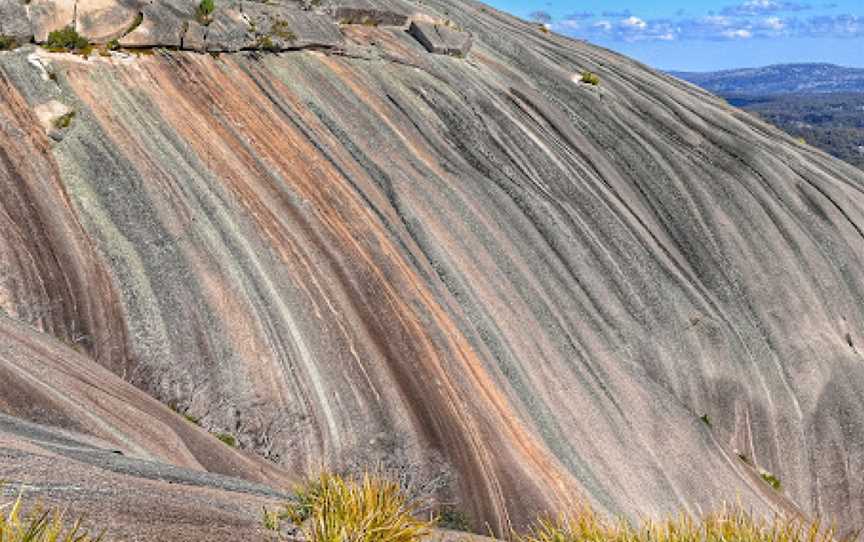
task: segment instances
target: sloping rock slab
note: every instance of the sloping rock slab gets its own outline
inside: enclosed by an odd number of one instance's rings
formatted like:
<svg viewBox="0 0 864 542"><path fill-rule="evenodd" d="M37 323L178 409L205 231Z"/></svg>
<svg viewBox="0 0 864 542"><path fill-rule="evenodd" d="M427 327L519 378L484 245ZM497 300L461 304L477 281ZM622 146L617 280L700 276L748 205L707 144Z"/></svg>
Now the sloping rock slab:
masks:
<svg viewBox="0 0 864 542"><path fill-rule="evenodd" d="M218 10L213 16L213 20L207 28L206 35L206 50L212 52L234 52L255 47L256 42L249 21L239 9L230 8Z"/></svg>
<svg viewBox="0 0 864 542"><path fill-rule="evenodd" d="M252 2L243 2L243 11L253 26L257 39L258 45L271 50L284 50L309 47L333 48L343 44L343 36L337 24L328 16L283 6L268 5Z"/></svg>
<svg viewBox="0 0 864 542"><path fill-rule="evenodd" d="M431 53L462 57L466 56L472 47L472 39L471 35L442 24L414 21L409 28L409 33L414 37Z"/></svg>
<svg viewBox="0 0 864 542"><path fill-rule="evenodd" d="M410 9L395 2L378 0L336 0L331 5L330 10L334 18L342 24L363 24L381 26L403 26L408 25Z"/></svg>
<svg viewBox="0 0 864 542"><path fill-rule="evenodd" d="M153 2L143 8L143 20L137 28L119 40L120 45L126 47L180 47L183 36L190 21L194 18L196 6L191 0L153 0Z"/></svg>
<svg viewBox="0 0 864 542"><path fill-rule="evenodd" d="M0 0L0 36L14 39L19 44L23 44L29 42L32 37L31 25L24 5L18 0Z"/></svg>
<svg viewBox="0 0 864 542"><path fill-rule="evenodd" d="M204 52L207 50L206 41L208 30L207 26L202 25L196 21L192 21L188 23L188 27L181 45L182 49Z"/></svg>
<svg viewBox="0 0 864 542"><path fill-rule="evenodd" d="M81 35L86 36L92 43L105 43L123 36L135 23L144 6L145 1L139 0L78 0L77 5L76 29Z"/></svg>
<svg viewBox="0 0 864 542"><path fill-rule="evenodd" d="M48 38L50 32L61 29L74 23L75 9L75 0L33 0L30 5L30 18L35 41L38 43L44 43Z"/></svg>

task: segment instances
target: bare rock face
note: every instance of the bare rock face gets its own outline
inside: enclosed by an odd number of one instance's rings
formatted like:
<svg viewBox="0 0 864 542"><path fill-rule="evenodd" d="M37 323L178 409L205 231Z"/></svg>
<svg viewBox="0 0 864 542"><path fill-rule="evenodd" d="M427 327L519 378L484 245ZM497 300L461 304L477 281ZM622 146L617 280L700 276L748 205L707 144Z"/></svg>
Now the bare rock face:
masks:
<svg viewBox="0 0 864 542"><path fill-rule="evenodd" d="M25 5L19 0L0 0L0 36L10 38L19 44L24 44L29 42L32 37L32 31L26 9Z"/></svg>
<svg viewBox="0 0 864 542"><path fill-rule="evenodd" d="M206 45L207 51L232 52L253 48L256 44L249 21L239 8L233 8L217 9L212 18L212 22L207 26Z"/></svg>
<svg viewBox="0 0 864 542"><path fill-rule="evenodd" d="M190 23L195 17L196 5L192 0L153 0L142 9L143 19L137 27L119 40L121 46L134 48L147 47L180 47L185 33Z"/></svg>
<svg viewBox="0 0 864 542"><path fill-rule="evenodd" d="M185 49L204 52L207 51L207 37L208 27L196 21L190 21L182 40L182 47Z"/></svg>
<svg viewBox="0 0 864 542"><path fill-rule="evenodd" d="M864 173L793 140L703 91L609 51L549 33L476 3L424 0L420 22L451 20L484 54L471 64L435 57L417 43L417 34L446 51L455 38L416 24L414 37L401 26L345 25L345 48L272 54L258 52L260 37L284 30L278 49L303 39L299 4L262 8L219 3L209 26L195 25L195 5L156 0L127 42L242 51L217 57L188 51L155 50L152 55L82 59L34 48L0 54L0 307L11 322L0 325L0 410L17 419L50 424L136 448L179 467L220 472L226 460L253 482L260 463L303 474L320 466L358 470L378 463L423 480L444 480L436 491L500 533L588 498L602 512L651 517L739 500L759 513L782 511L836 519L843 530L864 524L864 363ZM207 462L208 435L181 427L154 400L197 416L209 431L234 434L242 450L262 457L248 471L238 456L220 453ZM48 141L39 113L52 99L77 111L73 126L57 145ZM115 413L129 403L143 429L125 426ZM400 13L404 5L383 1L367 8ZM781 479L779 492L762 481L760 468ZM598 74L599 86L579 83L583 70ZM168 442L147 442L168 427Z"/></svg>
<svg viewBox="0 0 864 542"><path fill-rule="evenodd" d="M76 30L93 43L105 43L123 36L137 23L147 2L143 0L77 0Z"/></svg>
<svg viewBox="0 0 864 542"><path fill-rule="evenodd" d="M452 28L448 25L419 21L413 21L408 32L413 36L431 53L463 57L467 56L472 44L472 39L469 34Z"/></svg>
<svg viewBox="0 0 864 542"><path fill-rule="evenodd" d="M44 43L48 38L50 32L61 29L74 24L76 0L32 0L29 6L29 10L34 38L37 43Z"/></svg>
<svg viewBox="0 0 864 542"><path fill-rule="evenodd" d="M407 5L397 0L329 0L328 7L335 19L343 24L361 24L379 26L404 26L408 24L411 10Z"/></svg>
<svg viewBox="0 0 864 542"><path fill-rule="evenodd" d="M273 50L285 50L308 47L336 47L344 41L338 26L330 16L299 10L295 7L269 5L256 2L243 2L242 9L252 26L256 37L256 42L261 48Z"/></svg>

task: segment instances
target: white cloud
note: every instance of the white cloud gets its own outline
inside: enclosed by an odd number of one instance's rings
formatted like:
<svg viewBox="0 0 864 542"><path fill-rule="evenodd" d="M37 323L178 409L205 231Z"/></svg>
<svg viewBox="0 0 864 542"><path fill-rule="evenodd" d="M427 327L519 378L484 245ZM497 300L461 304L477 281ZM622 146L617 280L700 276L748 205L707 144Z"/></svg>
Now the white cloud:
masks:
<svg viewBox="0 0 864 542"><path fill-rule="evenodd" d="M769 28L773 30L778 30L776 31L782 30L785 26L783 20L776 16L772 16L765 19L765 25Z"/></svg>
<svg viewBox="0 0 864 542"><path fill-rule="evenodd" d="M624 26L626 26L641 29L645 29L647 25L645 21L635 16L631 16L621 21Z"/></svg>
<svg viewBox="0 0 864 542"><path fill-rule="evenodd" d="M612 29L612 24L608 21L599 21L595 23L594 23L593 27L604 30L604 31L608 31Z"/></svg>
<svg viewBox="0 0 864 542"><path fill-rule="evenodd" d="M734 39L738 38L743 39L748 39L752 37L752 31L745 29L737 29L733 30L727 30L722 32L722 35L730 39Z"/></svg>

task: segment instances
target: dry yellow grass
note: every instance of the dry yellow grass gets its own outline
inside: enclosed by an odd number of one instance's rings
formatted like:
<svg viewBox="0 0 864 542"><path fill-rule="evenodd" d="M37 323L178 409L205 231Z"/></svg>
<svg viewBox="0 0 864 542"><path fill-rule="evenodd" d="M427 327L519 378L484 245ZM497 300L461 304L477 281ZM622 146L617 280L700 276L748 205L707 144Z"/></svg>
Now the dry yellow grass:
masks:
<svg viewBox="0 0 864 542"><path fill-rule="evenodd" d="M23 500L21 495L13 502L0 506L0 542L98 542L102 536L94 538L81 528L81 521L77 521L68 529L64 528L64 514L56 511L52 512L40 509L39 507L27 514L23 513Z"/></svg>
<svg viewBox="0 0 864 542"><path fill-rule="evenodd" d="M663 521L646 521L636 528L624 521L609 522L587 507L570 517L557 520L542 520L528 535L514 535L516 542L835 542L834 529L824 528L819 521L810 522L778 516L768 519L756 516L738 506L723 506L719 512L712 513L697 519L685 514Z"/></svg>
<svg viewBox="0 0 864 542"><path fill-rule="evenodd" d="M416 542L431 532L432 523L415 518L416 507L402 494L398 485L392 482L376 478L367 474L357 481L330 474L322 474L319 478L309 483L298 491L296 501L289 503L280 515L265 514L265 522L270 529L278 529L279 519L283 518L301 526L306 539L310 542Z"/></svg>

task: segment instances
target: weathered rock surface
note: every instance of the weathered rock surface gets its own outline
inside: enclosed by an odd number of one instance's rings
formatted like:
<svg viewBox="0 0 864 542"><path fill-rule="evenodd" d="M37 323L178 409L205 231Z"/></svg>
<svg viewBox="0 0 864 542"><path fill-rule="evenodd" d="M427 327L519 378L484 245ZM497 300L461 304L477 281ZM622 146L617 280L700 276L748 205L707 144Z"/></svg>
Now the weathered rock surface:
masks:
<svg viewBox="0 0 864 542"><path fill-rule="evenodd" d="M463 57L467 55L471 48L472 40L469 34L452 28L447 25L421 21L413 21L409 28L409 33L413 36L431 53Z"/></svg>
<svg viewBox="0 0 864 542"><path fill-rule="evenodd" d="M146 0L77 0L75 26L76 30L94 43L105 43L123 36L131 29L147 4Z"/></svg>
<svg viewBox="0 0 864 542"><path fill-rule="evenodd" d="M5 483L0 490L0 503L9 504L22 491L28 503L40 503L66 511L67 517L84 518L86 527L96 532L105 529L110 540L167 540L180 541L205 540L217 542L237 540L260 540L264 538L261 522L261 507L277 508L284 495L267 486L127 456L89 435L26 422L0 414L0 473Z"/></svg>
<svg viewBox="0 0 864 542"><path fill-rule="evenodd" d="M187 29L182 39L182 48L190 50L201 51L207 51L207 34L208 30L207 26L203 25L196 21L192 21L188 23Z"/></svg>
<svg viewBox="0 0 864 542"><path fill-rule="evenodd" d="M36 42L43 43L47 40L50 32L74 25L75 11L76 0L32 0L29 5L29 12L33 34Z"/></svg>
<svg viewBox="0 0 864 542"><path fill-rule="evenodd" d="M412 11L409 5L399 0L329 0L326 4L329 10L337 21L344 24L362 24L380 26L406 26L409 22L409 17Z"/></svg>
<svg viewBox="0 0 864 542"><path fill-rule="evenodd" d="M19 0L0 0L0 36L11 38L20 44L28 43L32 37L32 31L25 5Z"/></svg>
<svg viewBox="0 0 864 542"><path fill-rule="evenodd" d="M586 497L602 510L636 516L705 509L736 498L759 511L795 509L836 519L847 529L864 523L864 404L864 241L864 173L804 145L693 87L603 49L550 34L479 4L426 0L421 7L432 20L448 20L474 37L467 63L432 55L401 27L350 27L345 51L220 55L157 51L151 56L84 59L32 49L0 54L0 138L0 261L0 309L37 330L19 341L40 348L45 334L77 346L86 358L149 394L203 419L208 429L236 434L241 445L299 474L325 464L345 469L382 462L412 473L449 480L446 497L459 499L472 517L502 531ZM34 110L52 99L78 112L61 143L50 144ZM782 481L782 492L772 490L748 463L772 472ZM29 54L51 65L57 81L42 76ZM584 69L600 75L599 87L577 82Z"/></svg>
<svg viewBox="0 0 864 542"><path fill-rule="evenodd" d="M119 40L120 45L126 47L180 47L184 35L188 26L195 17L196 5L192 0L153 0L142 9L143 18L140 25Z"/></svg>
<svg viewBox="0 0 864 542"><path fill-rule="evenodd" d="M285 50L307 47L337 47L344 41L338 26L330 16L299 10L295 7L262 4L257 2L243 2L243 12L253 27L257 43L270 49Z"/></svg>
<svg viewBox="0 0 864 542"><path fill-rule="evenodd" d="M206 51L234 52L255 47L256 43L248 20L238 7L237 9L230 8L217 10L214 14L211 23L207 26L206 43Z"/></svg>

